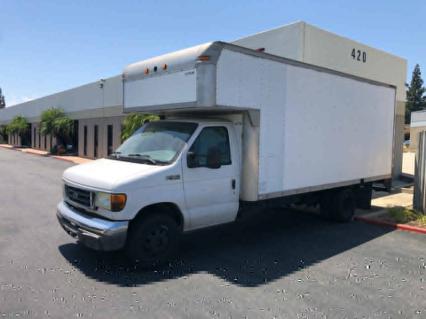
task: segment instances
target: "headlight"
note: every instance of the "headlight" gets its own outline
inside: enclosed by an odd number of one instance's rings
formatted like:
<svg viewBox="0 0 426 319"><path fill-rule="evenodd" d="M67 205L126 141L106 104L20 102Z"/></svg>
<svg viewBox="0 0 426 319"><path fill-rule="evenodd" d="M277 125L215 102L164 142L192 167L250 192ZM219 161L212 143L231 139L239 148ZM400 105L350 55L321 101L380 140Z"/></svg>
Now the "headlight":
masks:
<svg viewBox="0 0 426 319"><path fill-rule="evenodd" d="M125 206L127 198L125 194L113 194L101 192L96 192L95 197L95 206L101 208L111 211L116 212L121 211Z"/></svg>

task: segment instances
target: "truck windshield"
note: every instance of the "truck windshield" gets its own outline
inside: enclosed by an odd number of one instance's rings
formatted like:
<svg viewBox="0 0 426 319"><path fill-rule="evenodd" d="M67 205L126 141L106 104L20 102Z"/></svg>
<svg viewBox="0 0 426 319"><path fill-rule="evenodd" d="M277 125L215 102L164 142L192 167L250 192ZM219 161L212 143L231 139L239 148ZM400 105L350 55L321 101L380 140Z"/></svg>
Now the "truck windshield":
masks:
<svg viewBox="0 0 426 319"><path fill-rule="evenodd" d="M156 165L161 165L168 164L175 160L185 144L191 136L197 127L197 123L180 122L154 121L146 124L139 129L118 148L110 157L112 159L146 163Z"/></svg>

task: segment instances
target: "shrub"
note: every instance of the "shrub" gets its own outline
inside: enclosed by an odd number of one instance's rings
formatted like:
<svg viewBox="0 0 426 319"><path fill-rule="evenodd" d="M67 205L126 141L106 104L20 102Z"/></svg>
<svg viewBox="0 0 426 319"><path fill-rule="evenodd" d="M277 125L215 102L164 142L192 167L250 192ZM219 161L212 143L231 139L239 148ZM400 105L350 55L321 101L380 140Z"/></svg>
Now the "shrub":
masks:
<svg viewBox="0 0 426 319"><path fill-rule="evenodd" d="M404 207L393 207L388 210L390 215L396 222L401 223L405 223L416 220L418 218L418 214L412 210Z"/></svg>
<svg viewBox="0 0 426 319"><path fill-rule="evenodd" d="M400 223L407 223L412 222L414 221L422 226L426 226L426 215L405 207L393 207L388 209L389 214L393 219L395 222Z"/></svg>

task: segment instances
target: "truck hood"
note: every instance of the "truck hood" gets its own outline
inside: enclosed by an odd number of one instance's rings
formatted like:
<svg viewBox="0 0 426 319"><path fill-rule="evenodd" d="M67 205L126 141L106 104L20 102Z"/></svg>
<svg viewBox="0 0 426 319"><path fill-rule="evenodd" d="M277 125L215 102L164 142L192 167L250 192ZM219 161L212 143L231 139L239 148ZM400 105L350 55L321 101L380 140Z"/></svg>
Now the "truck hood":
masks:
<svg viewBox="0 0 426 319"><path fill-rule="evenodd" d="M101 190L112 191L121 185L132 181L135 179L139 179L144 176L148 176L164 170L165 166L159 166L115 160L104 159L100 159L92 162L75 166L66 170L63 175L63 179L71 183Z"/></svg>

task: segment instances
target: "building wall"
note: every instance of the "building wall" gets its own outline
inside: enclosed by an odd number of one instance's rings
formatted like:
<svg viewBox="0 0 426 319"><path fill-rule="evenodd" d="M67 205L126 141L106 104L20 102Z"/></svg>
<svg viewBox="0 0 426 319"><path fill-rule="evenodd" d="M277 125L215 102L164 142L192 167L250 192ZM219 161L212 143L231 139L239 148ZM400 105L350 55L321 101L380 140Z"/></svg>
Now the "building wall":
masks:
<svg viewBox="0 0 426 319"><path fill-rule="evenodd" d="M122 122L124 118L123 116L116 116L114 117L97 118L85 119L79 120L79 130L78 135L79 143L78 152L79 156L90 158L100 158L108 156L108 125L113 125L113 151L121 144L121 130ZM95 130L95 126L98 126L98 153L95 157L95 148L94 144ZM87 142L86 155L84 149L84 128L87 127Z"/></svg>
<svg viewBox="0 0 426 319"><path fill-rule="evenodd" d="M39 123L31 123L31 144L32 148L47 151L49 152L51 150L52 146L56 145L56 138L52 137L48 135L45 136L40 133L39 127Z"/></svg>
<svg viewBox="0 0 426 319"><path fill-rule="evenodd" d="M292 24L239 39L232 43L253 49L264 48L265 52L346 73L396 86L396 107L393 161L394 165L393 172L394 177L398 177L402 170L402 152L404 137L405 89L407 63L405 59L396 56L355 41L318 28L302 21ZM351 55L355 51L355 58Z"/></svg>
<svg viewBox="0 0 426 319"><path fill-rule="evenodd" d="M0 109L0 124L6 124L12 120L16 115L21 115L27 118L28 122L39 122L41 113L45 110L53 107L62 108L72 119L78 119L81 112L88 113L92 112L98 116L102 116L103 109L122 105L122 95L123 91L122 86L121 76L115 76L101 81L97 81L68 90L33 100L7 108Z"/></svg>
<svg viewBox="0 0 426 319"><path fill-rule="evenodd" d="M19 135L15 134L9 134L8 137L8 144L15 146L21 146L21 139Z"/></svg>
<svg viewBox="0 0 426 319"><path fill-rule="evenodd" d="M88 124L89 134L93 134L93 126L96 122L99 126L99 153L97 157L104 157L107 153L106 145L107 141L107 127L108 123L112 122L114 126L114 149L120 145L121 125L117 125L117 116L123 116L122 109L122 86L121 75L106 79L94 82L78 87L0 110L0 124L7 124L17 115L23 115L31 124L31 144L34 148L47 151L50 151L51 147L56 144L55 138L45 137L39 133L39 126L40 116L43 111L49 108L55 107L63 109L68 117L79 121L79 154L83 154L81 128L84 123ZM89 151L87 157L94 158L92 143L94 137L89 137ZM14 137L9 137L9 143L18 142Z"/></svg>

